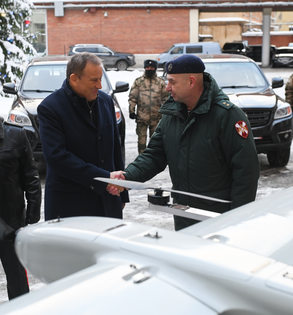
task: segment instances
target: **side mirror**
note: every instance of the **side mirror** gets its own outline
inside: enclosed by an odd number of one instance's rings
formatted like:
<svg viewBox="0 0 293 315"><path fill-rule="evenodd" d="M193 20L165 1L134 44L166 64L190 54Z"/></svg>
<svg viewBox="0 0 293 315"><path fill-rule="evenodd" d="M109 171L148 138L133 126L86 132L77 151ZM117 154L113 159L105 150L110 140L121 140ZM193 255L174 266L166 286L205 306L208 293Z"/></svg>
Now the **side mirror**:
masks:
<svg viewBox="0 0 293 315"><path fill-rule="evenodd" d="M281 87L284 85L284 82L282 78L280 78L274 77L276 78L272 78L272 87L273 89Z"/></svg>
<svg viewBox="0 0 293 315"><path fill-rule="evenodd" d="M129 90L129 83L121 81L117 81L119 82L116 82L115 90L112 92L117 93L125 92Z"/></svg>
<svg viewBox="0 0 293 315"><path fill-rule="evenodd" d="M9 94L17 94L17 90L16 85L14 82L9 82L11 83L5 83L3 86L3 92Z"/></svg>

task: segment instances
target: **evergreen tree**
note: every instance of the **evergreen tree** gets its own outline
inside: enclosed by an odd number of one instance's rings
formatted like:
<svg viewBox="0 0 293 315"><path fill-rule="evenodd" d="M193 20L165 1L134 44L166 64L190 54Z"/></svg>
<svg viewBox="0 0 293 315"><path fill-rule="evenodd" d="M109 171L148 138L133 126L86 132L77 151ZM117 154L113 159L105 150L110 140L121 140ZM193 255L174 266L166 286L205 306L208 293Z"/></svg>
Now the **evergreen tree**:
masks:
<svg viewBox="0 0 293 315"><path fill-rule="evenodd" d="M6 82L17 81L22 77L24 68L28 61L26 56L36 54L36 51L31 44L35 36L29 32L29 27L28 29L29 22L24 21L28 21L32 13L33 3L31 0L0 0L0 74L1 80Z"/></svg>

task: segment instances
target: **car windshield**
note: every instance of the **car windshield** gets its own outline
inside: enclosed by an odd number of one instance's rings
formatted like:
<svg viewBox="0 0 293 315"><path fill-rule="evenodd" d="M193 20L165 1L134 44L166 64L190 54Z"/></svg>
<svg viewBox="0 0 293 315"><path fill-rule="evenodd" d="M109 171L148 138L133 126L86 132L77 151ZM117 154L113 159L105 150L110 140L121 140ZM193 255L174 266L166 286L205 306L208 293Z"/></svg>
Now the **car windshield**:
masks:
<svg viewBox="0 0 293 315"><path fill-rule="evenodd" d="M57 90L62 86L63 82L66 77L66 70L67 64L63 64L61 65L38 65L30 66L27 70L23 79L22 87L21 88L23 92L32 92L43 93L41 92L48 93L53 92ZM110 87L108 81L103 74L102 81L102 90L106 92L110 91Z"/></svg>
<svg viewBox="0 0 293 315"><path fill-rule="evenodd" d="M170 48L163 52L164 53L168 53L174 46L173 44Z"/></svg>
<svg viewBox="0 0 293 315"><path fill-rule="evenodd" d="M241 49L243 48L243 44L241 43L226 43L225 45L224 43L223 49L227 49L234 50Z"/></svg>
<svg viewBox="0 0 293 315"><path fill-rule="evenodd" d="M277 49L276 51L275 49L275 54L293 54L293 49Z"/></svg>
<svg viewBox="0 0 293 315"><path fill-rule="evenodd" d="M205 62L206 72L210 73L215 79L220 87L223 88L263 88L267 86L267 82L261 72L258 68L254 63L232 62L210 62L212 63Z"/></svg>

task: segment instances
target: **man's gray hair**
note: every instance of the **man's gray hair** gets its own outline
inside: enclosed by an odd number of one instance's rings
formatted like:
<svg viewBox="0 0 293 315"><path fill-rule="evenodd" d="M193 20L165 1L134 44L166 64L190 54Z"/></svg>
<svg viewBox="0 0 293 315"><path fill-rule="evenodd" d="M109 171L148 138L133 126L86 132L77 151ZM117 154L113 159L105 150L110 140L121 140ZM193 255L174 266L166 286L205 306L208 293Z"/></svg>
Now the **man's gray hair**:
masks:
<svg viewBox="0 0 293 315"><path fill-rule="evenodd" d="M78 53L71 57L67 65L67 71L66 75L68 80L70 79L70 75L73 74L77 75L80 78L87 63L89 62L95 65L102 66L102 62L100 58L99 58L95 55L91 53L85 52L81 52L83 53Z"/></svg>

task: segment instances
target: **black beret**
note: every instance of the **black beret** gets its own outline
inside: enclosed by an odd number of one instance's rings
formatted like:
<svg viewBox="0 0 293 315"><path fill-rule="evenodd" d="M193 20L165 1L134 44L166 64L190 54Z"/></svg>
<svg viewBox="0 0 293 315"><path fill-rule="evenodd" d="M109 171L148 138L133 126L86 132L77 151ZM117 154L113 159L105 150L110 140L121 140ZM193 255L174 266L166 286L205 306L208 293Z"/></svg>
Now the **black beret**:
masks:
<svg viewBox="0 0 293 315"><path fill-rule="evenodd" d="M157 61L155 60L148 59L144 61L144 68L149 67L155 67L153 68L157 69Z"/></svg>
<svg viewBox="0 0 293 315"><path fill-rule="evenodd" d="M183 55L179 57L166 63L165 68L167 74L172 74L191 73L203 73L205 69L205 65L204 64L200 58L194 55Z"/></svg>

